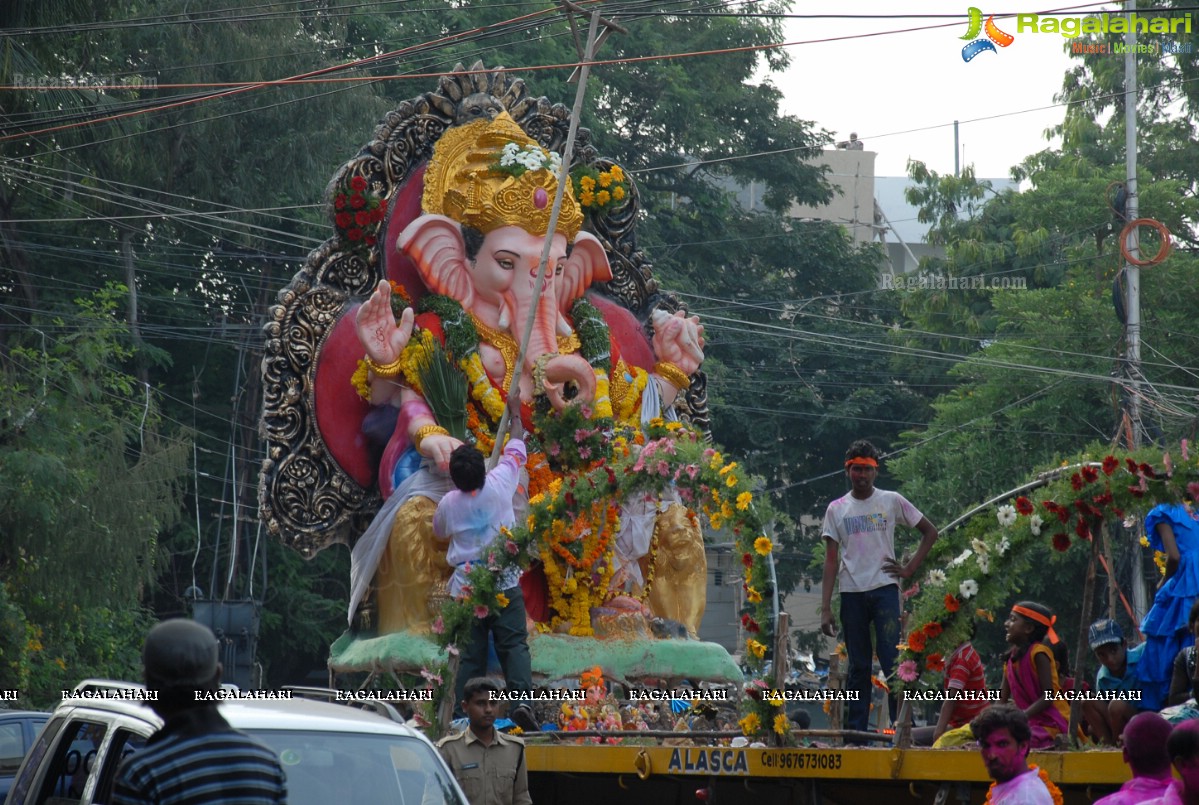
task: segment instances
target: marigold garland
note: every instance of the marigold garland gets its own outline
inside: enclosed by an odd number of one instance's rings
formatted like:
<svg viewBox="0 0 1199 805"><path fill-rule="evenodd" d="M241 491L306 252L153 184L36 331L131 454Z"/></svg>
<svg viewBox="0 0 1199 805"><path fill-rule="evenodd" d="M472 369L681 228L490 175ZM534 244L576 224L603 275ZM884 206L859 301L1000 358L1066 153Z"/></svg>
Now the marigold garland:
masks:
<svg viewBox="0 0 1199 805"><path fill-rule="evenodd" d="M529 485L528 490L530 497L541 495L548 490L555 477L549 466L544 453L540 452L529 453L526 463L526 469L529 475Z"/></svg>
<svg viewBox="0 0 1199 805"><path fill-rule="evenodd" d="M433 333L426 329L421 329L414 333L399 358L401 370L400 375L408 386L419 393L422 393L419 367L428 360L432 351Z"/></svg>
<svg viewBox="0 0 1199 805"><path fill-rule="evenodd" d="M477 401L472 401L467 407L467 428L474 436L476 448L485 454L489 454L494 446L494 442L490 429L483 425L479 415Z"/></svg>
<svg viewBox="0 0 1199 805"><path fill-rule="evenodd" d="M1059 787L1054 784L1046 771L1030 763L1028 769L1037 771L1039 778L1046 787L1053 801L1054 805L1064 805L1064 797ZM992 801L993 792L998 783L994 782L989 786L985 800L985 805L989 805Z"/></svg>
<svg viewBox="0 0 1199 805"><path fill-rule="evenodd" d="M459 361L460 366L467 378L471 393L472 399L480 405L493 422L498 422L502 415L505 408L504 399L499 390L494 387L483 366L480 356L476 350L470 356Z"/></svg>
<svg viewBox="0 0 1199 805"><path fill-rule="evenodd" d="M610 399L615 418L623 425L634 426L639 425L640 415L640 402L649 380L649 372L639 367L629 367L623 360L618 362L613 370L610 391Z"/></svg>
<svg viewBox="0 0 1199 805"><path fill-rule="evenodd" d="M609 419L613 418L613 410L610 398L610 388L608 374L605 370L597 367L594 371L596 386L595 396L592 405L596 418Z"/></svg>
<svg viewBox="0 0 1199 805"><path fill-rule="evenodd" d="M645 575L639 599L643 604L647 599L652 589L656 574L657 560L660 545L659 534L659 524L655 522L648 553L648 570Z"/></svg>
<svg viewBox="0 0 1199 805"><path fill-rule="evenodd" d="M351 381L359 396L369 403L371 399L371 389L369 380L370 370L368 365L365 360L358 360L356 369L352 376Z"/></svg>
<svg viewBox="0 0 1199 805"><path fill-rule="evenodd" d="M536 479L545 470L537 459L531 463L529 508L526 520L504 537L503 549L468 572L469 595L463 601L450 601L443 610L444 630L437 637L442 646L461 642L478 606L494 612L498 604L494 582L507 568L524 569L530 560L540 560L547 584L550 624L539 626L542 631L566 631L575 635L591 635L594 611L615 595L643 596L652 584L660 538L650 538L649 571L641 589L613 588L615 539L620 526L620 502L639 495L659 498L672 488L692 510L705 507L733 529L738 550L745 562L745 586L754 643L746 643L745 659L754 674L761 674L767 649L774 638L765 587L752 587L753 579L769 579L769 553L761 555L753 543L764 535L764 523L770 520L767 503L742 497L756 482L732 466L722 475L726 462L694 429L655 418L642 429L619 429L610 436L611 455L603 462L578 466L549 481ZM756 700L744 705L750 735L772 730L778 709ZM742 510L735 505L739 497L748 504ZM696 522L696 511L688 510L689 520ZM728 477L734 478L734 487L726 486Z"/></svg>

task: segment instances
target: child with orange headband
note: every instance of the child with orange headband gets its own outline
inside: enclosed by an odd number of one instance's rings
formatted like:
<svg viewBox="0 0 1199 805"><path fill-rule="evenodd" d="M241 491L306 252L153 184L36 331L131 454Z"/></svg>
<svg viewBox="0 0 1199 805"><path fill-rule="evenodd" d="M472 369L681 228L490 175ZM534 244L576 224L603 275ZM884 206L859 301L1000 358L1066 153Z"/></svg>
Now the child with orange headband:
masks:
<svg viewBox="0 0 1199 805"><path fill-rule="evenodd" d="M1045 699L1045 692L1060 693L1061 689L1055 660L1051 648L1042 642L1047 636L1055 644L1059 639L1053 628L1056 618L1048 607L1035 602L1024 601L1016 604L1005 622L1005 637L1011 648L1006 662L1001 691L1001 701L1010 701L1023 710L1028 718L1031 731L1031 748L1052 748L1056 736L1067 730L1069 709L1066 701Z"/></svg>

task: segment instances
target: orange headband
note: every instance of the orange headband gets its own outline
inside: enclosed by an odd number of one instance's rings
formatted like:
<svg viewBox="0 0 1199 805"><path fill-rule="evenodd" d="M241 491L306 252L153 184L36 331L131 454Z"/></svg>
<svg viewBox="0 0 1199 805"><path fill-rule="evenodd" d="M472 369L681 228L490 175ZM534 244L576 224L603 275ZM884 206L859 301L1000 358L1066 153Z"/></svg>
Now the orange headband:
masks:
<svg viewBox="0 0 1199 805"><path fill-rule="evenodd" d="M1047 636L1052 644L1058 644L1060 640L1053 627L1056 621L1056 616L1047 617L1037 611L1018 605L1012 606L1012 612L1022 616L1047 627Z"/></svg>
<svg viewBox="0 0 1199 805"><path fill-rule="evenodd" d="M852 466L863 466L877 468L879 463L873 458L860 457L856 457L845 461L845 467L848 468Z"/></svg>

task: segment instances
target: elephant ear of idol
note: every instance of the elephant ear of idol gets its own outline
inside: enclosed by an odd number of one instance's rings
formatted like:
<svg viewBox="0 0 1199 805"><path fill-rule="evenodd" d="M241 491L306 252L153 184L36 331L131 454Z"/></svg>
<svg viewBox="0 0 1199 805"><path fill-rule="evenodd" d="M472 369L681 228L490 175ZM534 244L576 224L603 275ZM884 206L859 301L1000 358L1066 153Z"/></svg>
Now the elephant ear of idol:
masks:
<svg viewBox="0 0 1199 805"><path fill-rule="evenodd" d="M446 288L427 288L413 261L396 247L402 231L420 215L425 173L435 145L446 130L508 114L525 133L547 151L563 153L570 125L569 111L565 105L530 96L523 81L476 63L468 70L460 64L432 90L404 102L383 117L369 143L336 172L326 191L327 212L334 225L332 236L312 252L269 309L264 330L262 434L267 442L259 489L260 515L270 532L308 557L336 542L351 543L379 509L378 470L381 455L396 422L396 411L368 405L356 392L350 380L363 353L354 328L354 314L381 279L388 279L412 305L429 291L464 299L464 275L447 272ZM635 183L626 175L624 197L588 208L558 288L560 308L583 291L603 314L627 361L651 370L653 363L650 317L653 310L678 311L682 303L658 287L646 257L638 248L634 226L639 208ZM618 166L598 155L586 128L577 131L571 163L572 175L611 173ZM701 370L675 405L680 414L705 431L709 427L705 378ZM420 249L449 248L458 231L431 231Z"/></svg>

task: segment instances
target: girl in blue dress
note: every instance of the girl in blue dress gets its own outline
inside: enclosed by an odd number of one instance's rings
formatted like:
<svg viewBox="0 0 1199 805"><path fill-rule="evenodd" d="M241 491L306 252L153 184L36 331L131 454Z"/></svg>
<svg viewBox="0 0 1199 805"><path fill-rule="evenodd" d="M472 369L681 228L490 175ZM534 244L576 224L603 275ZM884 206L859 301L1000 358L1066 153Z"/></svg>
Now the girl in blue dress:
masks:
<svg viewBox="0 0 1199 805"><path fill-rule="evenodd" d="M1181 649L1194 643L1194 637L1188 627L1188 613L1199 592L1199 519L1187 504L1160 504L1149 512L1144 523L1152 549L1166 553L1165 576L1155 596L1153 605L1143 620L1140 629L1147 642L1138 667L1142 688L1141 710L1159 710L1166 705L1174 659Z"/></svg>

